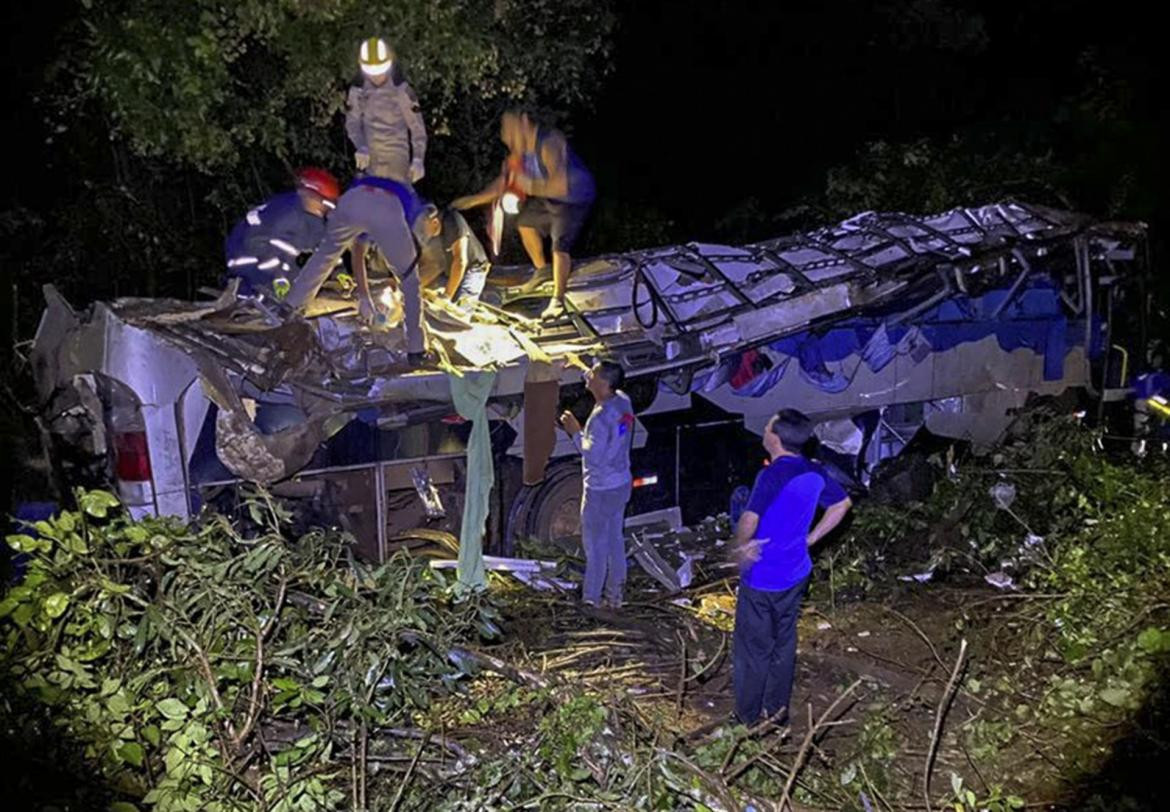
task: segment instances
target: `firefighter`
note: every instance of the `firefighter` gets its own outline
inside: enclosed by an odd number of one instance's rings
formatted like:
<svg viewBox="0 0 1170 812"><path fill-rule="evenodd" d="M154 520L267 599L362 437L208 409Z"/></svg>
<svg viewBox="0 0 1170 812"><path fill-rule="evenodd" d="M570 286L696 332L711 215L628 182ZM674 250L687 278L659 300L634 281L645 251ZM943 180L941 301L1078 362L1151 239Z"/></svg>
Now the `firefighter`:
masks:
<svg viewBox="0 0 1170 812"><path fill-rule="evenodd" d="M304 311L315 298L321 286L344 253L362 239L372 242L383 254L395 273L402 293L408 360L412 366L419 366L427 360L422 324L422 307L416 246L427 239L422 230L425 226L424 207L409 184L378 177L366 177L357 179L341 196L330 218L323 240L293 284L287 299L288 308ZM368 298L363 272L359 285Z"/></svg>
<svg viewBox="0 0 1170 812"><path fill-rule="evenodd" d="M340 193L338 181L332 174L322 168L310 167L296 172L296 189L275 196L264 204L249 211L244 219L232 230L225 243L227 278L240 278L242 293L280 296L288 290L289 278L293 275L298 258L315 250L325 233L326 214L336 205Z"/></svg>
<svg viewBox="0 0 1170 812"><path fill-rule="evenodd" d="M571 267L572 248L583 227L595 197L595 185L592 175L558 130L537 126L527 114L508 112L501 118L501 139L510 151L500 176L482 192L456 200L452 206L463 210L502 199L505 203L519 203L517 226L523 243L535 270L532 278L526 288L533 289L546 278L545 238L550 239L553 258L554 293L542 316L546 320L564 315L564 298Z"/></svg>
<svg viewBox="0 0 1170 812"><path fill-rule="evenodd" d="M363 78L349 90L346 131L355 149L355 164L358 171L376 177L382 177L413 185L423 178L427 136L417 97L403 76L393 52L383 39L371 38L362 42L359 49L359 62Z"/></svg>

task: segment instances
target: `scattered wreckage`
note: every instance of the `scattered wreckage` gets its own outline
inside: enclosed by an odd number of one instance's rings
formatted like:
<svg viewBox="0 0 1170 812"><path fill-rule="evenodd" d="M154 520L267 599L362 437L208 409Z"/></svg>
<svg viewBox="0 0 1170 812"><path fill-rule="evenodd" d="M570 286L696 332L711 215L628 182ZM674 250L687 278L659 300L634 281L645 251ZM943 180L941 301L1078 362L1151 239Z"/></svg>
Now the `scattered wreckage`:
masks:
<svg viewBox="0 0 1170 812"><path fill-rule="evenodd" d="M1125 397L1128 355L1115 336L1114 307L1146 265L1145 228L1016 203L1003 203L927 216L865 213L828 228L740 247L688 244L606 256L579 263L568 289L569 316L545 325L530 317L542 299L492 285L470 314L427 300L426 328L442 362L435 369L411 370L404 365L402 330L368 328L357 317L354 302L327 292L305 319L283 320L256 299L238 297L231 287L211 302L129 299L95 303L80 314L52 287L31 354L44 423L58 459L85 460L116 484L132 511L189 517L218 492L244 480L308 498L357 537L362 554L381 559L422 526L450 531L487 514L490 547L507 554L511 538L573 535L581 483L574 447L554 425L559 408L588 409L579 381L585 358L602 353L622 360L637 413L631 524L693 522L750 479L762 460L755 436L778 407L797 407L814 418L825 457L848 483L861 488L878 462L899 453L919 428L984 446L994 443L1026 399L1080 388L1103 400Z"/></svg>

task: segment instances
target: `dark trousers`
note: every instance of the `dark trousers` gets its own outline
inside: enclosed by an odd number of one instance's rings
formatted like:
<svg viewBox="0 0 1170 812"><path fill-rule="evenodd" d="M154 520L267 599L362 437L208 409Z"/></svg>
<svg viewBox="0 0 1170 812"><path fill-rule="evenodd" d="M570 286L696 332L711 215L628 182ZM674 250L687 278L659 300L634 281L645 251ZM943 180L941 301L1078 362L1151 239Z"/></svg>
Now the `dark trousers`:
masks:
<svg viewBox="0 0 1170 812"><path fill-rule="evenodd" d="M766 720L789 705L794 674L797 639L797 623L802 598L808 583L807 577L793 587L780 591L757 590L741 583L738 592L734 633L733 672L736 714L740 722L750 725L759 720L761 713Z"/></svg>

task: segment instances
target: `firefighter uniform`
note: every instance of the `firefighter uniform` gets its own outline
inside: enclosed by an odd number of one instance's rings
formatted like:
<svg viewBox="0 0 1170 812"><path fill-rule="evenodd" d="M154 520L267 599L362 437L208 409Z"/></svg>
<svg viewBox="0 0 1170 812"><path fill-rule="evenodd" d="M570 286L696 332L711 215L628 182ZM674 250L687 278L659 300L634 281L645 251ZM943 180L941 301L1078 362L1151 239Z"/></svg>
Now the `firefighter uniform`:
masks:
<svg viewBox="0 0 1170 812"><path fill-rule="evenodd" d="M315 250L326 232L325 219L306 210L296 190L274 196L266 203L249 211L246 216L231 232L225 242L227 277L241 279L241 294L272 293L274 284L279 280L287 280L295 273L297 256Z"/></svg>
<svg viewBox="0 0 1170 812"><path fill-rule="evenodd" d="M408 83L391 70L389 78L378 85L368 77L349 90L346 120L346 131L355 148L359 168L372 176L389 178L405 183L416 183L423 177L427 136L417 97Z"/></svg>

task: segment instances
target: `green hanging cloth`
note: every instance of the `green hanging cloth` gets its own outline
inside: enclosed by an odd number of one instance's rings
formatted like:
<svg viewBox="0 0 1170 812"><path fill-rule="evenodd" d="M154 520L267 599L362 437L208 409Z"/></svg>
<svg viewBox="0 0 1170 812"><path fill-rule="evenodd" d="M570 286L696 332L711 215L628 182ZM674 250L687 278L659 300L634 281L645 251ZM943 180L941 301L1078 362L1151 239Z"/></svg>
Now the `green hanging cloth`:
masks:
<svg viewBox="0 0 1170 812"><path fill-rule="evenodd" d="M461 377L448 374L453 401L459 416L473 423L467 447L466 481L457 570L457 591L463 593L484 588L485 584L485 570L483 560L483 541L491 491L494 483L494 470L491 450L489 425L486 409L487 400L494 386L496 375L495 371L466 373Z"/></svg>

